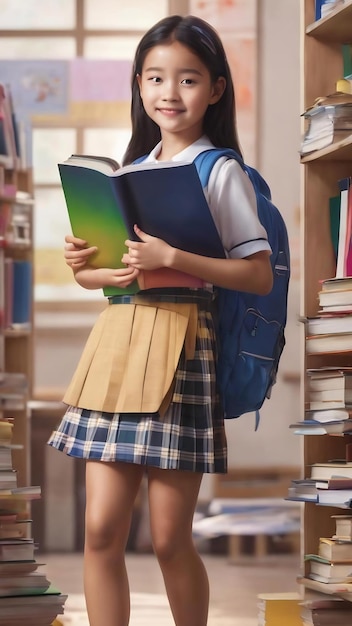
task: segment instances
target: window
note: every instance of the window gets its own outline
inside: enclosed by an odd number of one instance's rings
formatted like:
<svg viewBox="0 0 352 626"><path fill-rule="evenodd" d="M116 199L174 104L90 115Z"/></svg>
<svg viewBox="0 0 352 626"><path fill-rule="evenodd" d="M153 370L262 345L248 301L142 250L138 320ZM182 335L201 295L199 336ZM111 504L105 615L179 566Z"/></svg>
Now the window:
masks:
<svg viewBox="0 0 352 626"><path fill-rule="evenodd" d="M35 200L34 244L35 248L35 300L97 298L102 296L93 290L87 294L77 286L62 258L64 236L70 229L64 198L61 187L57 164L74 152L87 152L112 156L120 162L130 137L130 83L131 65L137 43L142 35L151 25L171 12L178 12L177 4L186 4L163 0L99 0L25 0L0 0L0 81L10 84L18 116L33 127L31 146L27 151L32 154Z"/></svg>

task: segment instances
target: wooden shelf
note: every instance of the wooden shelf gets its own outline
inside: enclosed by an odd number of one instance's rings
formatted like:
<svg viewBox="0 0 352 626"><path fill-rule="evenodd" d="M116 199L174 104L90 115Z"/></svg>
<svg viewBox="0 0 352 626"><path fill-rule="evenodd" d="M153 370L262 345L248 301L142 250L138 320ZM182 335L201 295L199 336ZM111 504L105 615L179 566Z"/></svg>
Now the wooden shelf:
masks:
<svg viewBox="0 0 352 626"><path fill-rule="evenodd" d="M30 336L32 332L32 328L20 328L16 329L10 328L6 328L3 333L6 338L15 338L13 339L19 338L26 337Z"/></svg>
<svg viewBox="0 0 352 626"><path fill-rule="evenodd" d="M31 250L31 244L14 243L10 243L3 240L0 240L0 248L1 248L6 252L12 253L21 252L26 252Z"/></svg>
<svg viewBox="0 0 352 626"><path fill-rule="evenodd" d="M338 180L352 175L352 134L346 133L343 138L322 149L301 157L302 171L301 241L302 293L300 316L304 318L318 315L318 292L320 288L320 280L334 276L336 269L336 260L331 237L329 199L339 194ZM315 0L301 0L302 6L301 36L302 40L302 101L305 107L309 106L319 97L332 93L335 89L336 81L342 77L342 44L352 43L352 0L347 1L325 17L314 23ZM302 507L303 511L302 526L302 554L318 554L320 537L331 537L335 532L335 521L331 516L347 512L336 507L318 506L314 503L305 503ZM345 458L349 437L322 436L304 436L303 441L302 476L309 478L311 474L311 465L318 462L327 462L334 458ZM303 420L309 396L306 371L310 367L336 366L341 367L352 364L352 353L308 354L305 342L304 329L302 329L301 342L302 353L301 364L301 374L302 396L299 419ZM297 580L303 588L312 589L329 594L333 588L328 585L320 585L306 577L301 577ZM352 584L345 591L334 589L337 595L352 601ZM307 576L309 572L309 565L302 560L302 572Z"/></svg>
<svg viewBox="0 0 352 626"><path fill-rule="evenodd" d="M17 471L18 485L21 486L30 484L30 428L28 402L32 392L33 362L33 332L32 323L4 328L0 328L1 354L1 370L11 373L20 373L25 375L28 386L25 393L21 394L21 401L16 409L6 408L6 404L0 402L0 415L5 416L14 415L13 443L21 445L19 449L13 450L12 461L13 466ZM8 226L10 233L8 237L13 239L13 241L0 240L0 283L3 290L0 306L4 307L6 303L7 292L4 288L5 280L5 260L11 258L15 261L24 261L33 262L33 218L32 214L34 202L32 196L32 171L5 170L5 184L13 185L20 192L26 192L17 196L12 195L0 194L0 212L4 209L6 217L9 209L17 212L17 205L26 207L23 211L26 218L24 223L29 235L24 235L22 241L18 238L18 234L15 229L16 220L11 218L17 215L12 215ZM32 297L33 291L33 283L30 287Z"/></svg>
<svg viewBox="0 0 352 626"><path fill-rule="evenodd" d="M15 196L11 195L4 195L0 194L0 202L7 203L15 203L16 201L16 200Z"/></svg>
<svg viewBox="0 0 352 626"><path fill-rule="evenodd" d="M306 35L312 35L316 38L331 42L343 44L351 41L352 25L352 0L349 0L325 17L309 25L306 29Z"/></svg>

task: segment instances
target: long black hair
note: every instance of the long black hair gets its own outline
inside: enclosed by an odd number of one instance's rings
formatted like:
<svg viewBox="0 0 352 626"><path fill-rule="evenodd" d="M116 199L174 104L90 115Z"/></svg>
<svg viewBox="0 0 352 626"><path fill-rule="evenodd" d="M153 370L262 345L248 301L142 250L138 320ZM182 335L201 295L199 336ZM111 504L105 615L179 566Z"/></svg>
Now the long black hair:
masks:
<svg viewBox="0 0 352 626"><path fill-rule="evenodd" d="M142 38L136 50L132 73L132 90L131 111L132 133L124 158L124 164L130 163L137 158L150 152L160 140L161 136L159 127L145 112L141 98L137 78L142 72L143 64L148 51L153 47L176 41L188 47L202 62L207 68L214 84L219 77L224 77L226 81L225 91L218 102L208 106L205 116L203 130L213 144L217 147L231 147L241 154L236 127L236 113L234 89L231 73L222 43L216 31L206 22L198 17L192 16L183 17L175 15L164 18L151 28Z"/></svg>

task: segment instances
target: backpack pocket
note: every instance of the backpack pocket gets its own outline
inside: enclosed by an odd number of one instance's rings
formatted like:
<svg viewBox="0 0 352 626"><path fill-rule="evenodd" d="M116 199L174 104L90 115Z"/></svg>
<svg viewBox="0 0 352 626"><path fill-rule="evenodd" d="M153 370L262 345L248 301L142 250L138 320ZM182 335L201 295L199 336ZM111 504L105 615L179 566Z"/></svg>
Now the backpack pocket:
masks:
<svg viewBox="0 0 352 626"><path fill-rule="evenodd" d="M278 364L285 343L283 326L275 320L268 321L257 311L253 309L248 309L245 314L242 321L241 327L238 331L238 345L237 354L233 357L231 370L226 377L226 388L222 389L222 396L224 400L224 410L227 418L237 417L245 413L258 410L266 398L270 397L271 388L275 382ZM221 366L226 367L225 363Z"/></svg>

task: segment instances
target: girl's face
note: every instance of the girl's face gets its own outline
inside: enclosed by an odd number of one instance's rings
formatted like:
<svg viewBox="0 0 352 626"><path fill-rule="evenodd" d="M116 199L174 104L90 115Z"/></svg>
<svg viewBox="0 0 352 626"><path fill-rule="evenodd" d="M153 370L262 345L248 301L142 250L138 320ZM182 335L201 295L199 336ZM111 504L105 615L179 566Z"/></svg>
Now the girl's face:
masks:
<svg viewBox="0 0 352 626"><path fill-rule="evenodd" d="M221 97L225 88L225 79L221 77L213 84L208 70L196 54L179 42L175 41L170 44L158 45L151 49L146 55L141 74L137 76L141 96L146 114L160 127L162 139L173 137L186 146L199 138L203 133L203 119L208 106L217 102Z"/></svg>

